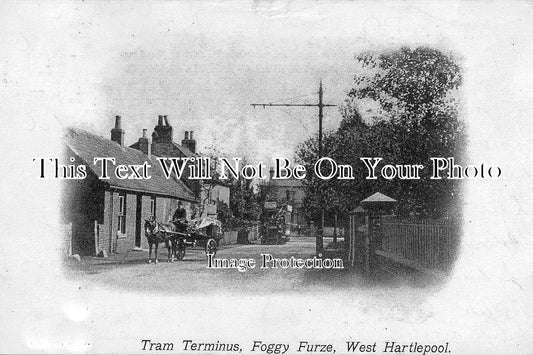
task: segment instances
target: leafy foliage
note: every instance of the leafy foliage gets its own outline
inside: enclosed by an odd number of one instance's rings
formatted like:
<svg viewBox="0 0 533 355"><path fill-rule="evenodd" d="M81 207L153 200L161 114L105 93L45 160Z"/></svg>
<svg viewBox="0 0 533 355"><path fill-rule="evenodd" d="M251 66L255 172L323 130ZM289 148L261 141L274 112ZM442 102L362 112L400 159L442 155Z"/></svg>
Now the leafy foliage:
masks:
<svg viewBox="0 0 533 355"><path fill-rule="evenodd" d="M224 229L231 229L232 226L233 228L233 220L234 218L232 213L229 207L225 202L218 200L217 203L217 219L221 222Z"/></svg>
<svg viewBox="0 0 533 355"><path fill-rule="evenodd" d="M360 70L354 78L354 86L350 91L341 110L343 119L337 132L328 132L324 138L324 156L329 156L340 164L350 164L354 169L354 180L322 180L309 173L305 183L306 195L304 207L309 217L316 219L322 205L328 212L343 212L353 209L359 201L378 190L398 200L398 212L407 214L415 211L426 216L439 217L458 213L460 208L461 187L458 180L429 180L431 162L429 157L454 157L460 162L466 142L464 124L459 118L460 102L461 69L453 56L428 47L419 47L414 49L406 48L384 53L365 52L356 57ZM367 170L359 157L383 157L382 164L424 164L420 180L383 179L365 180ZM317 137L313 137L300 145L296 153L297 159L311 171L317 159ZM379 109L370 117L363 119L360 112L360 103L364 100L371 100Z"/></svg>
<svg viewBox="0 0 533 355"><path fill-rule="evenodd" d="M228 230L249 225L250 223L258 220L261 210L260 196L255 191L252 180L245 179L241 177L237 179L230 175L227 180L222 180L230 187L230 198L229 205L221 201L217 201L217 212L218 218L222 223L224 229ZM211 162L212 180L207 182L206 189L210 188L209 184L220 180L220 175L218 169L219 157L224 157L229 155L222 153L214 144L206 149L203 156L211 158ZM245 166L248 160L244 157L240 163Z"/></svg>
<svg viewBox="0 0 533 355"><path fill-rule="evenodd" d="M243 226L247 225L251 222L258 221L261 210L260 205L257 200L257 196L252 185L252 180L242 178L238 179L232 179L229 181L230 187L230 208L233 218L232 224L235 226Z"/></svg>
<svg viewBox="0 0 533 355"><path fill-rule="evenodd" d="M237 179L230 175L228 179L224 181L230 187L230 196L229 207L226 203L219 202L217 206L217 211L219 218L223 224L225 229L231 229L246 226L258 220L261 212L261 207L260 196L257 194L253 185L253 180L247 179L240 177ZM243 165L247 164L246 159L243 159L242 163Z"/></svg>

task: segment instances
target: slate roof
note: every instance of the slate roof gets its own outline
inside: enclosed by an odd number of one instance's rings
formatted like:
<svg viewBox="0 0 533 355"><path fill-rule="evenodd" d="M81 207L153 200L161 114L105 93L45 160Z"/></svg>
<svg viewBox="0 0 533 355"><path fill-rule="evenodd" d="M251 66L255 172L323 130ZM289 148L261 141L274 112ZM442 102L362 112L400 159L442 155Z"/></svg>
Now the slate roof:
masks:
<svg viewBox="0 0 533 355"><path fill-rule="evenodd" d="M117 143L99 136L80 129L69 128L65 134L65 144L86 164L87 168L98 176L101 163L95 166L93 163L95 157L115 157L117 165L122 164L130 165L131 164L140 165L147 161L151 166L149 171L152 179L118 179L114 174L111 166L108 168L110 179L100 181L110 187L147 193L174 197L190 201L196 201L193 192L181 181L172 176L170 179L166 179L160 166L158 161L152 157L152 159L140 151L129 147L121 146Z"/></svg>
<svg viewBox="0 0 533 355"><path fill-rule="evenodd" d="M196 153L194 153L187 148L174 142L157 142L159 143L155 143L155 145L162 146L163 144L167 144L181 152L182 156L189 157L193 157L200 156ZM130 145L131 148L138 149L140 143L136 142L134 144ZM164 156L171 156L171 154L167 154ZM154 149L153 145L151 149Z"/></svg>
<svg viewBox="0 0 533 355"><path fill-rule="evenodd" d="M171 143L187 157L193 157L200 156L196 153L194 153L187 148L174 142Z"/></svg>

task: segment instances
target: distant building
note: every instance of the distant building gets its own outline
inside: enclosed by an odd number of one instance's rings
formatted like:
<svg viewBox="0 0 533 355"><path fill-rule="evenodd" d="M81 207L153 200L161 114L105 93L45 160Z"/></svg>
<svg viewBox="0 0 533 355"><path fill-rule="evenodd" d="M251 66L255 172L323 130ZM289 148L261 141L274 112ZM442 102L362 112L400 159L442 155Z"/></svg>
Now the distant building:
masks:
<svg viewBox="0 0 533 355"><path fill-rule="evenodd" d="M143 130L143 135L131 148L137 149L149 155L152 154L161 157L197 157L196 142L193 135L194 131L185 131L184 139L178 144L173 141L173 128L168 119L167 115L160 115L158 118L158 123L154 128L152 135L152 143L146 136L146 130ZM230 191L229 186L221 181L215 179L203 181L199 180L188 180L188 169L185 169L182 180L193 192L200 204L196 208L196 217L204 217L208 216L217 218L216 201L222 201L229 205L230 195Z"/></svg>
<svg viewBox="0 0 533 355"><path fill-rule="evenodd" d="M303 201L305 197L305 193L302 185L302 181L294 178L286 179L273 179L273 168L270 171L270 179L268 183L269 194L268 195L268 200L276 201L280 207L283 204L288 204L290 211L286 212L285 217L285 222L289 223L293 226L307 226L308 222L302 210Z"/></svg>
<svg viewBox="0 0 533 355"><path fill-rule="evenodd" d="M70 129L65 133L65 154L67 159L74 158L73 164L85 164L87 168L87 178L78 180L65 180L62 199L62 218L64 223L72 223L72 253L84 255L95 255L102 251L110 253L128 251L135 247L147 247L144 235L144 220L153 217L160 221L167 221L171 219L179 200L187 210L192 211L199 202L192 189L183 182L174 178L166 179L159 165L150 152L150 143L146 147L146 152L141 150L146 138L141 136L139 149L124 147L124 132L121 128L121 119L117 115L114 127L111 131L111 140L99 136L82 130ZM107 180L98 179L100 172L93 163L95 157L114 157L117 164L139 165L151 160L151 179L118 179L114 174L110 174Z"/></svg>
<svg viewBox="0 0 533 355"><path fill-rule="evenodd" d="M217 218L217 202L224 202L228 207L230 204L230 187L225 183L219 180L211 180L208 184L206 183L202 184L201 196L200 201L199 208L202 209L202 217L212 217Z"/></svg>

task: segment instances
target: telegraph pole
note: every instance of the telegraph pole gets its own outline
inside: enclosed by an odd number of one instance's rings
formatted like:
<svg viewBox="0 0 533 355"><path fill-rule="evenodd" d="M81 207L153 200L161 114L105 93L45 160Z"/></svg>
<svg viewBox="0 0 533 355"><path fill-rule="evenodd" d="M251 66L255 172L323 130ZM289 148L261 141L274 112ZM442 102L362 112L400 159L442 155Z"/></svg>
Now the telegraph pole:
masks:
<svg viewBox="0 0 533 355"><path fill-rule="evenodd" d="M318 107L319 129L318 146L318 159L322 158L323 153L322 140L322 132L323 110L324 107L332 107L337 106L332 104L323 104L323 94L322 83L321 79L319 84L318 99L318 104L287 104L259 103L251 104L254 108L258 106L267 107ZM322 256L323 248L323 240L324 218L324 208L321 200L321 232L319 236L317 233L316 240L316 254L320 257Z"/></svg>

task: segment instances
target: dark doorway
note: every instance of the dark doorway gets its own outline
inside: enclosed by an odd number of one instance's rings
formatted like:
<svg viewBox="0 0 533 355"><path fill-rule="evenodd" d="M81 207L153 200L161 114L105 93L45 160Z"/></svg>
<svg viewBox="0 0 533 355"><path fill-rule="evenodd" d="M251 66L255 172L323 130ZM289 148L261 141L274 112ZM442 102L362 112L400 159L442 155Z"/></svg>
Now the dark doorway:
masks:
<svg viewBox="0 0 533 355"><path fill-rule="evenodd" d="M137 195L136 204L136 216L135 237L135 246L140 248L141 247L141 243L142 217L142 197L141 195Z"/></svg>

